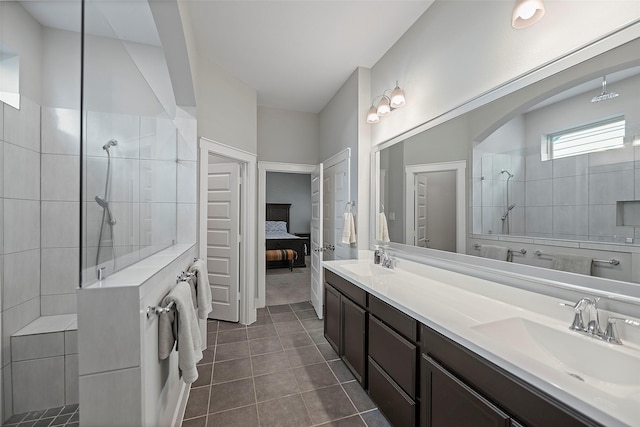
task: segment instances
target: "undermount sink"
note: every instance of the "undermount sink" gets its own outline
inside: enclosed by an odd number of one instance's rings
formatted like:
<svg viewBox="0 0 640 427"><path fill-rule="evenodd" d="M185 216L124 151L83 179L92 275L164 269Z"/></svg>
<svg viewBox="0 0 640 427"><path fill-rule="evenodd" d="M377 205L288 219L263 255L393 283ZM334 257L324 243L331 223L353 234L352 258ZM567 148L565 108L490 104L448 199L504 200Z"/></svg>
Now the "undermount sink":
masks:
<svg viewBox="0 0 640 427"><path fill-rule="evenodd" d="M394 273L394 270L382 267L374 264L355 263L353 264L344 264L339 267L341 267L349 272L359 276L376 276Z"/></svg>
<svg viewBox="0 0 640 427"><path fill-rule="evenodd" d="M601 381L612 384L623 385L637 385L640 377L640 355L636 356L631 354L623 348L588 337L583 336L568 329L565 331L523 318L511 318L475 326L474 330L499 342L511 345L520 352L551 367L554 367L579 380L587 382Z"/></svg>

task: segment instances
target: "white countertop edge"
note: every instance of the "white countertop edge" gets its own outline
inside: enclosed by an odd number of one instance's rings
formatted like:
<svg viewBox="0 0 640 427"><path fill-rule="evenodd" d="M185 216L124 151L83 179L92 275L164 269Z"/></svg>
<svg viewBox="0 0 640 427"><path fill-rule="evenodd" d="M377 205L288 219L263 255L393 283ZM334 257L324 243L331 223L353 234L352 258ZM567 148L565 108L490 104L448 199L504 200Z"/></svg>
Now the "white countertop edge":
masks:
<svg viewBox="0 0 640 427"><path fill-rule="evenodd" d="M470 341L419 313L405 307L397 302L360 281L357 275L353 275L340 269L339 265L357 262L359 260L340 260L338 261L323 261L322 266L326 268L404 313L466 348L518 378L599 423L608 427L628 427L629 425L594 406L559 388L552 383L506 360L490 350ZM360 258L360 262L366 261Z"/></svg>

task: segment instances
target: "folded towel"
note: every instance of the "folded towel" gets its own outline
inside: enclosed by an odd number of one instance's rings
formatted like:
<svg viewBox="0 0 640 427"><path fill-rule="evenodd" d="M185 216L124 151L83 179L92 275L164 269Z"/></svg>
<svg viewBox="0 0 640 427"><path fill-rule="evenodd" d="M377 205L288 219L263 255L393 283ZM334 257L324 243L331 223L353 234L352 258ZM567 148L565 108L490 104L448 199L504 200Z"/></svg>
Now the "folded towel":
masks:
<svg viewBox="0 0 640 427"><path fill-rule="evenodd" d="M387 220L384 212L380 212L378 216L377 232L376 239L380 241L386 242L390 241L389 237Z"/></svg>
<svg viewBox="0 0 640 427"><path fill-rule="evenodd" d="M480 256L483 257L488 258L505 261L512 261L512 253L509 248L502 246L491 245L487 245L483 244L480 249Z"/></svg>
<svg viewBox="0 0 640 427"><path fill-rule="evenodd" d="M173 300L175 309L160 314L159 325L159 359L167 359L173 347L173 342L177 341L178 359L178 365L185 383L190 384L198 379L197 363L203 356L201 348L202 344L199 325L193 306L191 294L191 288L188 282L180 281L163 299L161 304L164 308Z"/></svg>
<svg viewBox="0 0 640 427"><path fill-rule="evenodd" d="M352 212L345 212L343 216L344 223L342 233L341 242L345 244L351 244L356 242L356 235L354 219Z"/></svg>
<svg viewBox="0 0 640 427"><path fill-rule="evenodd" d="M196 292L197 312L198 319L206 319L208 315L212 310L212 297L210 285L208 279L208 274L205 261L202 259L197 259L194 263L189 266L188 271L190 272L194 272L196 275L193 281Z"/></svg>
<svg viewBox="0 0 640 427"><path fill-rule="evenodd" d="M592 275L592 265L593 259L589 257L585 256L569 254L554 254L553 256L552 269L586 275Z"/></svg>

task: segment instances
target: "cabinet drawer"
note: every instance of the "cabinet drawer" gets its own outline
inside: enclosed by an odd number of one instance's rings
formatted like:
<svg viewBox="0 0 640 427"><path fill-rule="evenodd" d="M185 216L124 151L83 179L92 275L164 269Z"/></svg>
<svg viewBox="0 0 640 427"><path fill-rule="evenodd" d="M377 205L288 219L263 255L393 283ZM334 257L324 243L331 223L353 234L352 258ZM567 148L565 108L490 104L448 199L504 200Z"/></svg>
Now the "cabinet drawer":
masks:
<svg viewBox="0 0 640 427"><path fill-rule="evenodd" d="M415 344L418 340L418 322L414 319L376 297L370 294L369 299L369 311Z"/></svg>
<svg viewBox="0 0 640 427"><path fill-rule="evenodd" d="M329 270L325 269L325 281L331 285L343 294L349 297L353 301L362 307L366 307L367 295L365 291L353 284L334 273Z"/></svg>
<svg viewBox="0 0 640 427"><path fill-rule="evenodd" d="M416 420L416 403L400 389L397 385L377 364L373 359L369 358L368 374L369 378L369 394L380 410L391 423L393 425L399 427L406 427L415 426Z"/></svg>
<svg viewBox="0 0 640 427"><path fill-rule="evenodd" d="M369 316L369 356L413 399L415 399L416 393L416 373L417 347L405 339L373 316Z"/></svg>

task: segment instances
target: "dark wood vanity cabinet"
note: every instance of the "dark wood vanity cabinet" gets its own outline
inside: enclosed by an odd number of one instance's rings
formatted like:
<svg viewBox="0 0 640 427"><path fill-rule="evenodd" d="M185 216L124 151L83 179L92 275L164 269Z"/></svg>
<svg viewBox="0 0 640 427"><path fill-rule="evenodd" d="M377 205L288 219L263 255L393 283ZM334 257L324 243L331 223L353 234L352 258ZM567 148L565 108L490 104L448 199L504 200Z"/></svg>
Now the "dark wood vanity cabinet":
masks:
<svg viewBox="0 0 640 427"><path fill-rule="evenodd" d="M430 328L332 272L325 269L324 333L327 339L391 424L397 427L438 427L461 426L547 427L602 426L570 407L549 396L463 346Z"/></svg>
<svg viewBox="0 0 640 427"><path fill-rule="evenodd" d="M367 294L361 289L342 278L325 269L325 285L324 296L325 300L324 311L324 323L325 337L359 382L365 387L366 375L366 349L367 327L367 313L366 308Z"/></svg>
<svg viewBox="0 0 640 427"><path fill-rule="evenodd" d="M435 427L457 425L492 426L519 426L546 427L601 426L582 414L556 400L474 353L468 349L422 324L421 331L421 347L422 351L420 379L421 393L421 427Z"/></svg>

